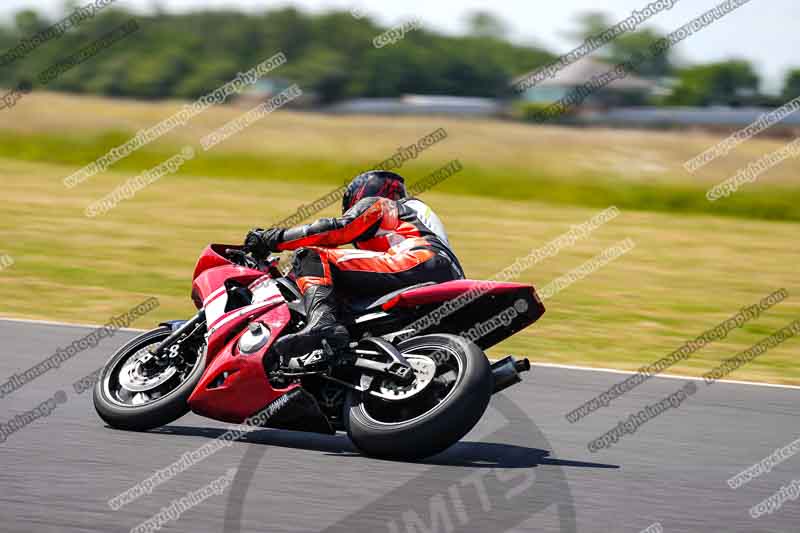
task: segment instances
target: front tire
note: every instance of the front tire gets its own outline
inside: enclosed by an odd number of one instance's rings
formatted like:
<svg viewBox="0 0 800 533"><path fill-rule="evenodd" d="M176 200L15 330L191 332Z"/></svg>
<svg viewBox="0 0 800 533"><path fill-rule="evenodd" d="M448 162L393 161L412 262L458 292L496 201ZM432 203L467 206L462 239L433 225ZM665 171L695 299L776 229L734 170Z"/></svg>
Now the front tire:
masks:
<svg viewBox="0 0 800 533"><path fill-rule="evenodd" d="M139 404L135 401L125 402L119 391L126 392L120 387L119 380L120 368L144 350L160 343L172 333L169 327L160 327L138 336L117 351L105 365L94 388L93 399L96 412L109 426L120 429L138 431L153 429L173 422L189 412L188 399L201 377L205 366L205 350L199 351L193 364L183 375L176 373L166 381L157 392L158 396Z"/></svg>
<svg viewBox="0 0 800 533"><path fill-rule="evenodd" d="M409 339L398 344L399 351L408 357L411 353L432 354L437 364L437 381L451 374L454 368L458 367L458 375L442 399L422 414L402 402L393 402L372 397L369 393L350 391L345 404L345 425L351 440L358 449L367 455L383 458L407 460L423 459L443 451L461 439L477 424L488 406L493 391L493 380L490 365L483 351L473 343L462 337L446 334L434 334ZM395 418L395 412L409 412L412 418L405 420Z"/></svg>

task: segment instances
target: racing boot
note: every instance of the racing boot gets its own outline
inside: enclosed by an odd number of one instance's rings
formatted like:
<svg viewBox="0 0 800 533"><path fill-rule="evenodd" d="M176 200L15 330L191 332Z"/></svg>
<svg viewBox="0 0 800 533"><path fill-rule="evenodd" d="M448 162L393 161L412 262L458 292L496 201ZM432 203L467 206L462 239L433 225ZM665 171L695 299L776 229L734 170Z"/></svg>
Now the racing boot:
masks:
<svg viewBox="0 0 800 533"><path fill-rule="evenodd" d="M297 333L284 336L277 340L274 347L276 353L281 359L282 364L291 368L301 368L305 366L302 362L307 354L323 349L323 340L327 345L319 357L312 357L315 363L328 359L331 354L337 355L346 351L350 341L349 333L345 327L338 323L335 314L336 304L333 287L321 285L309 285L303 296L303 301L307 317L307 325Z"/></svg>

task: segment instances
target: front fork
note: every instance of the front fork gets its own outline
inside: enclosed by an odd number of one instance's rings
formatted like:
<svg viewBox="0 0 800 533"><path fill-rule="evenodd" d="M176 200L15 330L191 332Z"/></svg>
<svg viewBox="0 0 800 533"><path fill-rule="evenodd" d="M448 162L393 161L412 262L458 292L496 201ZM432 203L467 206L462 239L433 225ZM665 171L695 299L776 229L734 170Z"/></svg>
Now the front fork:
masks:
<svg viewBox="0 0 800 533"><path fill-rule="evenodd" d="M205 311L201 309L194 317L173 330L173 332L160 344L150 349L150 354L158 359L183 337L186 336L187 338L192 336L201 329L205 327ZM172 326L173 324L167 323L163 324Z"/></svg>

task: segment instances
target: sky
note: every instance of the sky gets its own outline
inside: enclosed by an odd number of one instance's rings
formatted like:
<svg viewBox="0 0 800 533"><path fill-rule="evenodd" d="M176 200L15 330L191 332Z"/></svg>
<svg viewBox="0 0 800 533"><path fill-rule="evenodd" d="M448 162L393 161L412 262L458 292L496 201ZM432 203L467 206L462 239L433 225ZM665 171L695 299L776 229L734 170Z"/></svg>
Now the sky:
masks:
<svg viewBox="0 0 800 533"><path fill-rule="evenodd" d="M200 8L235 8L247 11L255 11L291 5L311 11L359 8L384 25L392 25L418 16L426 27L452 34L464 33L467 14L478 10L487 11L502 19L508 28L508 39L518 43L542 45L556 53L568 52L577 44L568 37L577 15L583 12L600 10L609 14L610 20L617 22L627 18L633 10L641 9L653 0L565 0L536 2L529 0L405 0L399 1L332 0L117 0L117 5L148 12L156 4L169 11L182 12ZM800 2L796 0L754 0L676 46L676 56L684 63L707 62L736 58L746 59L752 62L762 76L764 91L775 92L781 88L788 68L800 68L800 57L797 53L800 36L797 25L800 20ZM673 7L656 15L644 24L666 33L681 26L698 15L717 5L722 0L676 0ZM55 14L60 12L65 0L1 0L0 5L0 18L7 18L20 9L33 8ZM86 4L90 0L77 0L78 4Z"/></svg>

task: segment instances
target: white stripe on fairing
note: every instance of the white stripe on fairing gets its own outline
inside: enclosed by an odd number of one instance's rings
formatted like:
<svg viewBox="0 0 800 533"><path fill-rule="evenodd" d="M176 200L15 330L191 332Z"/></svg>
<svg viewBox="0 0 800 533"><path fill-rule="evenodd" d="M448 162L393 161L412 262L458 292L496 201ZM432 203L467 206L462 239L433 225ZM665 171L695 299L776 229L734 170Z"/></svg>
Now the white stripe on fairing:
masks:
<svg viewBox="0 0 800 533"><path fill-rule="evenodd" d="M268 274L265 275L255 280L249 285L248 284L248 289L253 289L253 288L269 282L272 278L272 276Z"/></svg>
<svg viewBox="0 0 800 533"><path fill-rule="evenodd" d="M103 326L102 325L80 324L54 321L27 319L22 319L0 316L0 322L24 323L36 325L46 325L64 327L87 329L95 329ZM565 369L570 370L596 372L631 375L637 373L634 371L629 371L605 368L584 367L580 366L549 363L540 363L532 362L533 366ZM800 386L792 385L776 384L734 380L717 380L717 382L738 385L765 387L795 390L800 390ZM703 381L703 378L691 376L686 376L671 374L660 374L652 377L657 378ZM143 332L148 330L129 328L121 328L120 331L137 332Z"/></svg>
<svg viewBox="0 0 800 533"><path fill-rule="evenodd" d="M208 325L208 331L217 330L225 324L250 312L266 306L273 305L273 301L266 301L247 306L245 307L233 310L226 315L224 315L214 323Z"/></svg>
<svg viewBox="0 0 800 533"><path fill-rule="evenodd" d="M215 298L226 291L226 288L223 284L223 286L214 291L208 296L204 302L204 307L207 307L211 300L215 299Z"/></svg>

